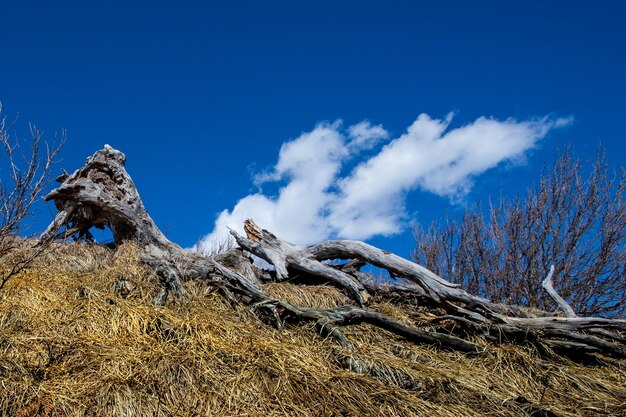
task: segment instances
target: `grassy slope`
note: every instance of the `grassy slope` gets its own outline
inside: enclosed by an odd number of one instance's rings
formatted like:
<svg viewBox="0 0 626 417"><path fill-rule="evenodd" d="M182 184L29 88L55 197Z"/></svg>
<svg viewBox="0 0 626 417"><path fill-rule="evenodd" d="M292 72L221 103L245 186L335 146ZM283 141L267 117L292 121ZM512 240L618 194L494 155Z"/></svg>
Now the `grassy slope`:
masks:
<svg viewBox="0 0 626 417"><path fill-rule="evenodd" d="M116 259L104 248L86 248L79 245L59 245L30 271L12 280L0 295L0 415L119 416L193 415L228 416L358 416L435 415L458 416L491 415L525 415L542 407L544 415L626 415L626 362L611 361L591 368L562 359L545 361L526 348L507 345L486 347L485 353L473 358L406 343L392 335L364 325L345 330L358 349L352 355L339 349L333 341L320 338L310 324L294 326L281 333L260 322L246 307L230 305L223 297L200 283L187 283L185 299L160 308L152 307L153 277L138 264L133 247L126 247ZM331 306L346 301L337 291L327 287L304 288L273 284L266 291L302 304ZM136 286L125 300L115 295L114 282L121 276L129 280ZM375 307L400 319L410 321L412 313L382 302ZM360 364L378 364L374 371L359 373L351 357L361 358Z"/></svg>

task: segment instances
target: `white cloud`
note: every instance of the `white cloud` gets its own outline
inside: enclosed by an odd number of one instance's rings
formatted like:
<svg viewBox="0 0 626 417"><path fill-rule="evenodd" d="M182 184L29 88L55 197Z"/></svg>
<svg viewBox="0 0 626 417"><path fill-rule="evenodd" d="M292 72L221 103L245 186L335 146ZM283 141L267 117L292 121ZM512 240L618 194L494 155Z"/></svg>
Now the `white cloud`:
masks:
<svg viewBox="0 0 626 417"><path fill-rule="evenodd" d="M453 199L461 197L471 189L475 177L505 161L517 161L552 129L571 123L571 119L544 118L524 121L509 119L503 121L482 117L467 125L448 130L452 115L440 121L422 113L404 134L390 141L369 159L358 161L353 171L341 177L342 169L353 164L360 151L371 149L390 136L381 125L372 126L369 122L362 122L343 130L340 122L320 124L312 131L282 145L277 163L271 171L257 175L254 179L256 184L279 181L283 184L276 197L269 197L259 192L242 198L232 210L224 210L218 216L213 231L198 242L196 248L202 251L210 251L213 246L227 237L227 228L240 230L245 219L252 218L261 226L294 243L305 244L331 237L366 239L375 235L388 235L399 232L404 225L406 195L413 190L420 189Z"/></svg>
<svg viewBox="0 0 626 417"><path fill-rule="evenodd" d="M351 139L349 143L349 147L356 150L365 150L373 148L376 145L382 140L388 138L389 134L381 125L372 126L369 121L363 121L348 128L348 134Z"/></svg>

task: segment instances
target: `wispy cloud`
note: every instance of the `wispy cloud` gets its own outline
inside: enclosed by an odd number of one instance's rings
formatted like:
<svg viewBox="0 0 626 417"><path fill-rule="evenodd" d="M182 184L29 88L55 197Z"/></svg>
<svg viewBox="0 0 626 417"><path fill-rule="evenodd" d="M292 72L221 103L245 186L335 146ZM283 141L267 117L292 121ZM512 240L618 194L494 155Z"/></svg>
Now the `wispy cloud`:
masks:
<svg viewBox="0 0 626 417"><path fill-rule="evenodd" d="M312 130L282 145L276 165L269 171L255 175L254 182L258 185L270 182L278 182L282 185L276 196L267 196L260 191L240 199L232 210L224 210L219 214L213 230L195 245L199 251L210 251L214 245L227 237L228 228L240 230L244 219L253 218L259 224L291 242L305 244L331 237L366 239L376 235L390 235L400 231L406 218L405 200L408 193L418 189L454 199L460 198L470 190L477 176L505 161L520 161L529 150L552 129L572 123L570 119L547 117L522 121L512 119L502 120L482 117L467 125L449 130L452 114L443 119L434 119L422 113L401 136L391 139L382 125L372 126L367 120L344 129L341 122L319 124ZM382 142L386 142L374 156L363 158L361 153L379 146ZM342 174L348 166L355 166L350 173Z"/></svg>

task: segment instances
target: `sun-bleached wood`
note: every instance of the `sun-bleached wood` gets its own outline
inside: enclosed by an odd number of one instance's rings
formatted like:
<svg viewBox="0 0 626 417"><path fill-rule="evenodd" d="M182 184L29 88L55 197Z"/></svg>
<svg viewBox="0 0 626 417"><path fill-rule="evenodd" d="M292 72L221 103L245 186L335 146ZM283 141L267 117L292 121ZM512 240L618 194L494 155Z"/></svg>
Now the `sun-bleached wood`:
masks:
<svg viewBox="0 0 626 417"><path fill-rule="evenodd" d="M554 265L551 265L549 272L545 279L542 282L542 286L551 297L557 304L565 313L569 317L578 317L574 311L571 307L556 291L553 286L553 280L552 280L555 270Z"/></svg>
<svg viewBox="0 0 626 417"><path fill-rule="evenodd" d="M229 300L246 304L260 317L267 317L281 331L286 318L313 322L321 335L331 338L344 348L350 350L354 347L340 329L344 326L367 323L417 343L477 354L481 349L465 338L478 336L494 343L529 343L544 351L547 346L559 352L574 355L597 353L624 358L626 320L573 317L558 317L551 313L491 302L487 299L470 293L419 265L391 253L359 241L333 240L303 247L286 242L249 220L244 222L245 237L230 230L239 247L213 256L206 256L185 250L165 237L149 215L131 178L125 168L126 158L122 152L106 146L88 158L84 166L72 173L59 177L60 185L46 196L46 200L54 201L59 213L41 237L42 243L57 238L89 238L91 227L110 227L116 245L124 241L133 241L140 247L142 261L153 268L161 278L161 287L155 299L155 304L164 304L169 293L183 296L183 281L193 279L199 279L216 288ZM288 281L296 283L300 277L310 277L339 287L354 303L328 309L304 307L270 297L263 289L263 281ZM410 298L427 307L435 307L446 314L433 315L425 322L404 323L380 313L370 306L371 298L386 298L400 303ZM382 283L360 270L367 263L387 270L392 279ZM273 269L263 270L255 265L246 252L256 256L271 264ZM437 331L428 331L418 328L422 324Z"/></svg>

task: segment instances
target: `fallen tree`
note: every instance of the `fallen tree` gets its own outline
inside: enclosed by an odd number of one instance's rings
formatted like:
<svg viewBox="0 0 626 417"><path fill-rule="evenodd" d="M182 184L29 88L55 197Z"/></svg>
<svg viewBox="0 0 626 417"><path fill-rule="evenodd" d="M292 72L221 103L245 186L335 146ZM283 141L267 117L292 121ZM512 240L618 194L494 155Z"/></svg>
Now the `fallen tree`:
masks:
<svg viewBox="0 0 626 417"><path fill-rule="evenodd" d="M239 247L210 257L186 251L166 238L147 213L136 187L125 169L125 155L107 145L88 158L85 165L70 175L66 173L57 179L60 185L45 197L54 203L59 213L40 238L41 244L57 238L91 238L90 229L108 227L112 231L115 243L132 240L140 247L142 261L154 268L161 280L161 287L155 298L155 304L165 304L169 293L183 297L183 281L188 280L203 280L233 301L247 304L261 318L282 330L286 321L313 321L321 335L331 337L344 348L352 350L352 344L342 332L342 327L362 323L367 323L394 333L411 341L470 353L478 353L480 349L467 337L480 337L495 343L510 342L531 344L546 355L554 351L569 355L585 355L596 353L621 358L626 357L626 320L585 317L561 317L545 311L533 311L510 305L496 303L469 293L417 264L362 242L343 240L326 241L307 247L296 246L280 239L249 220L244 223L245 236L230 231ZM330 283L342 289L354 303L327 309L299 306L271 297L263 290L262 282L288 280L295 283L304 280ZM411 299L442 313L418 322L404 323L368 307L371 297L394 299L398 302ZM367 263L389 271L391 281L381 284L360 270ZM270 271L255 266L248 254L261 258L273 266ZM348 262L327 263L329 260L344 260Z"/></svg>

